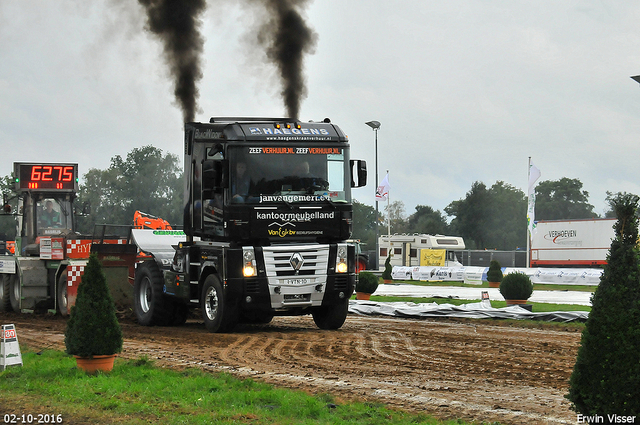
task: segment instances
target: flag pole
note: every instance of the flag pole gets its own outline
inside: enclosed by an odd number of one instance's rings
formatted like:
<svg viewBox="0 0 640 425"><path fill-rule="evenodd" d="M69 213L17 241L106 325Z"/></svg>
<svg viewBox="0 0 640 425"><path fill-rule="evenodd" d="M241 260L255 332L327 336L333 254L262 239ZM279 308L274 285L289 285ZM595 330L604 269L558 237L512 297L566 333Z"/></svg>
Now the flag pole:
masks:
<svg viewBox="0 0 640 425"><path fill-rule="evenodd" d="M527 221L527 236L526 259L526 268L530 268L530 250L531 240L530 227ZM527 216L528 214L528 207L530 200L529 187L531 168L531 157L528 158L527 177Z"/></svg>
<svg viewBox="0 0 640 425"><path fill-rule="evenodd" d="M389 186L387 198L387 215L388 233L389 238L390 236L390 218L389 214L390 210L390 183ZM387 171L387 177L388 179L389 170L385 170Z"/></svg>

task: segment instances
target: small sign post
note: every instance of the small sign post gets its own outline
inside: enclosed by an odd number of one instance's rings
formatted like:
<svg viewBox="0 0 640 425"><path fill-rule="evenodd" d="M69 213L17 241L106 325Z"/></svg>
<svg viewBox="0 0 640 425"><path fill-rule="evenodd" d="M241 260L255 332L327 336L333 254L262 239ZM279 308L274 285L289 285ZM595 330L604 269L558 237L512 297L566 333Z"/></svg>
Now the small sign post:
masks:
<svg viewBox="0 0 640 425"><path fill-rule="evenodd" d="M23 366L23 364L15 327L12 323L8 325L2 325L0 332L0 371L5 371L6 366L17 365Z"/></svg>
<svg viewBox="0 0 640 425"><path fill-rule="evenodd" d="M483 291L481 292L482 296L482 306L485 307L491 307L490 298L489 300L489 295L488 291Z"/></svg>

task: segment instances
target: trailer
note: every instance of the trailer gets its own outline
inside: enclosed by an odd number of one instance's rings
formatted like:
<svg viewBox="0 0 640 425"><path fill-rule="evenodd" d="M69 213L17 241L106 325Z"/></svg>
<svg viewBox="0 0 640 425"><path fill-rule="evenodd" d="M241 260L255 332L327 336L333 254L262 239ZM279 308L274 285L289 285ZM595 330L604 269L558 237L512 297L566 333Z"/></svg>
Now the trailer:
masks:
<svg viewBox="0 0 640 425"><path fill-rule="evenodd" d="M383 269L387 256L391 257L391 266L439 266L452 267L461 266L461 256L462 252L465 248L463 237L439 235L415 234L395 234L393 235L384 235L379 237L379 267Z"/></svg>
<svg viewBox="0 0 640 425"><path fill-rule="evenodd" d="M616 219L605 219L553 220L543 221L538 221L535 229L531 236L530 267L600 267L606 263L606 257L615 234L613 229Z"/></svg>

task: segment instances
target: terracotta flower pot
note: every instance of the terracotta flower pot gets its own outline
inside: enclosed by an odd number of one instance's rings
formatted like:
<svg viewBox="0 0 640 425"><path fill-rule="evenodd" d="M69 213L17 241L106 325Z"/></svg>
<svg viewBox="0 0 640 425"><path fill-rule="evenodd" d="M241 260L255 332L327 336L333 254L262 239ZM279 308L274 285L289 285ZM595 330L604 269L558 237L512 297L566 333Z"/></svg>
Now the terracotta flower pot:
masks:
<svg viewBox="0 0 640 425"><path fill-rule="evenodd" d="M359 300L370 300L370 298L371 294L362 292L356 292L356 299Z"/></svg>
<svg viewBox="0 0 640 425"><path fill-rule="evenodd" d="M86 372L91 374L99 371L110 372L113 368L114 362L116 354L111 355L95 355L92 357L85 357L75 356L78 368Z"/></svg>
<svg viewBox="0 0 640 425"><path fill-rule="evenodd" d="M506 301L507 305L518 305L527 304L527 301L529 300L510 300L508 299L504 301Z"/></svg>
<svg viewBox="0 0 640 425"><path fill-rule="evenodd" d="M488 282L490 288L499 288L500 284L500 282Z"/></svg>
<svg viewBox="0 0 640 425"><path fill-rule="evenodd" d="M391 279L383 279L383 283L388 284L394 283L393 282L393 280Z"/></svg>

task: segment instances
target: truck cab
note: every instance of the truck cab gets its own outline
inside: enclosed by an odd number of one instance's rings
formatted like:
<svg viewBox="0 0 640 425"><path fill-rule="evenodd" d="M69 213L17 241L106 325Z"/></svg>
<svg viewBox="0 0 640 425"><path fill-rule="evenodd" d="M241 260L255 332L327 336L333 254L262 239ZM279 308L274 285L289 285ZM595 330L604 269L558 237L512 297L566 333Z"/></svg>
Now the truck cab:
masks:
<svg viewBox="0 0 640 425"><path fill-rule="evenodd" d="M141 324L153 324L171 321L166 312L181 312L176 316L183 316L185 307L200 307L207 328L212 332L229 331L240 321L267 322L275 315L312 314L317 326L326 329L338 329L344 322L355 281L355 248L346 242L352 232L352 207L351 188L366 185L366 163L351 160L348 139L341 129L328 121L302 123L294 119L212 118L209 123L189 123L185 125L184 167L185 189L184 218L185 241L177 247L172 264L145 264L133 292L137 294L136 313ZM164 282L156 282L161 270Z"/></svg>

